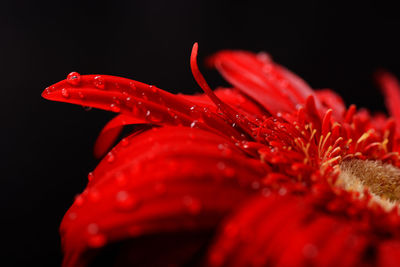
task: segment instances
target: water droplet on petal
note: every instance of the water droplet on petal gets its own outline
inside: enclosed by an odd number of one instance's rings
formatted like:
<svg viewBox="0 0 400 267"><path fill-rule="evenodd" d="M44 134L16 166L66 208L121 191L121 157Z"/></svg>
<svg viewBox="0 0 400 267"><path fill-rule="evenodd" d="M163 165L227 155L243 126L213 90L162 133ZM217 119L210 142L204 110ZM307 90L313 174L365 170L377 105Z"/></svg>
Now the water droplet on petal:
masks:
<svg viewBox="0 0 400 267"><path fill-rule="evenodd" d="M271 190L268 188L264 188L262 191L262 195L265 197L267 197L271 195Z"/></svg>
<svg viewBox="0 0 400 267"><path fill-rule="evenodd" d="M303 255L307 258L314 258L316 257L318 253L318 249L314 244L308 243L303 248Z"/></svg>
<svg viewBox="0 0 400 267"><path fill-rule="evenodd" d="M66 88L62 88L61 91L62 96L65 98L69 98L70 96L68 90Z"/></svg>
<svg viewBox="0 0 400 267"><path fill-rule="evenodd" d="M105 81L103 77L101 76L95 76L94 79L94 84L96 88L104 90L102 89L105 89Z"/></svg>
<svg viewBox="0 0 400 267"><path fill-rule="evenodd" d="M226 167L225 163L221 161L217 163L217 166L218 170L224 170Z"/></svg>
<svg viewBox="0 0 400 267"><path fill-rule="evenodd" d="M196 120L194 120L190 125L191 128L193 128L197 126L196 124L199 122Z"/></svg>
<svg viewBox="0 0 400 267"><path fill-rule="evenodd" d="M128 181L127 180L126 175L123 174L125 173L117 172L115 175L115 177L116 181L119 186L124 186L126 185Z"/></svg>
<svg viewBox="0 0 400 267"><path fill-rule="evenodd" d="M137 225L132 225L134 226L130 226L128 229L129 234L133 236L135 236L139 235L143 232L143 228L141 226Z"/></svg>
<svg viewBox="0 0 400 267"><path fill-rule="evenodd" d="M139 203L140 203L138 199L130 194L126 191L119 191L116 196L116 200L117 208L121 209L122 210L131 210L137 207Z"/></svg>
<svg viewBox="0 0 400 267"><path fill-rule="evenodd" d="M153 93L156 93L157 92L157 88L155 86L151 85L149 85L149 87Z"/></svg>
<svg viewBox="0 0 400 267"><path fill-rule="evenodd" d="M94 235L99 233L99 228L97 224L95 223L91 223L87 226L87 230L89 234Z"/></svg>
<svg viewBox="0 0 400 267"><path fill-rule="evenodd" d="M236 170L232 167L226 167L224 171L224 175L229 178L233 178L235 176L236 172Z"/></svg>
<svg viewBox="0 0 400 267"><path fill-rule="evenodd" d="M75 72L70 72L72 73L68 74L67 78L67 82L72 85L75 86L79 85L80 83L81 77L79 73Z"/></svg>
<svg viewBox="0 0 400 267"><path fill-rule="evenodd" d="M202 203L197 199L190 196L185 196L183 199L183 203L186 209L189 213L193 215L197 215L201 212L202 208Z"/></svg>
<svg viewBox="0 0 400 267"><path fill-rule="evenodd" d="M110 151L107 155L107 162L112 163L115 159L114 154L111 152Z"/></svg>
<svg viewBox="0 0 400 267"><path fill-rule="evenodd" d="M258 181L253 181L251 184L252 189L256 190L260 188L260 182Z"/></svg>
<svg viewBox="0 0 400 267"><path fill-rule="evenodd" d="M93 172L89 172L88 175L88 181L91 181L94 177L94 176Z"/></svg>
<svg viewBox="0 0 400 267"><path fill-rule="evenodd" d="M81 206L83 204L84 200L83 196L81 195L77 195L75 198L74 204L78 206Z"/></svg>
<svg viewBox="0 0 400 267"><path fill-rule="evenodd" d="M117 113L121 111L120 107L116 104L114 104L114 103L110 105L110 107L111 111L116 112L117 112Z"/></svg>
<svg viewBox="0 0 400 267"><path fill-rule="evenodd" d="M88 106L82 106L82 107L85 111L89 111L92 110L92 107Z"/></svg>
<svg viewBox="0 0 400 267"><path fill-rule="evenodd" d="M71 220L75 220L77 218L77 214L75 212L71 212L68 214L68 218Z"/></svg>
<svg viewBox="0 0 400 267"><path fill-rule="evenodd" d="M149 117L151 113L150 109L149 111L148 109L145 115L146 118L150 118Z"/></svg>
<svg viewBox="0 0 400 267"><path fill-rule="evenodd" d="M93 248L98 248L103 247L106 243L106 237L102 234L94 234L96 235L91 235L88 239L88 245Z"/></svg>
<svg viewBox="0 0 400 267"><path fill-rule="evenodd" d="M128 145L129 145L129 140L127 138L123 138L121 141L121 145L125 147Z"/></svg>
<svg viewBox="0 0 400 267"><path fill-rule="evenodd" d="M95 189L91 189L88 193L88 197L90 201L95 202L99 201L100 199L100 193L96 190Z"/></svg>
<svg viewBox="0 0 400 267"><path fill-rule="evenodd" d="M209 258L210 265L216 267L218 267L223 266L224 262L224 256L222 252L218 251L211 251Z"/></svg>
<svg viewBox="0 0 400 267"><path fill-rule="evenodd" d="M287 189L283 187L281 188L280 188L278 192L279 194L279 195L283 196L286 195L287 191Z"/></svg>
<svg viewBox="0 0 400 267"><path fill-rule="evenodd" d="M137 88L134 82L130 82L129 87L130 85L131 90L136 91L137 89Z"/></svg>

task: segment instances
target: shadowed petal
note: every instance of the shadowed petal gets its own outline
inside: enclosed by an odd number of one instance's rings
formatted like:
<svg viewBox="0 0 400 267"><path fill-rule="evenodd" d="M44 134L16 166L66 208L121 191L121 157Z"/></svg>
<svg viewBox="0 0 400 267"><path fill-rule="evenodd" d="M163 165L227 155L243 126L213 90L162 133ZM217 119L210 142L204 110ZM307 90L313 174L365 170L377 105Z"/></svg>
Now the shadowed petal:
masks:
<svg viewBox="0 0 400 267"><path fill-rule="evenodd" d="M248 202L233 216L223 225L221 234L216 240L210 251L209 262L211 266L277 266L281 267L300 266L340 266L344 267L359 266L391 266L399 257L389 254L400 251L398 243L389 242L383 241L382 246L379 245L380 239L390 238L390 234L386 233L379 237L378 231L368 228L380 217L378 216L368 224L365 217L347 217L346 212L335 214L336 204L337 199L326 208L333 212L324 212L321 207L317 208L310 201L310 197L299 197L291 195L283 196L272 194L265 197L257 197ZM347 213L351 214L358 207L355 203L350 204L354 210ZM377 258L383 265L372 265ZM380 246L379 255L374 254L375 249ZM369 214L373 211L365 211Z"/></svg>
<svg viewBox="0 0 400 267"><path fill-rule="evenodd" d="M86 189L76 200L65 216L60 229L65 257L63 266L85 266L91 259L92 254L88 253L109 244L141 236L174 233L190 233L194 231L212 231L220 220L246 198L254 192L249 185L264 176L269 168L258 160L249 158L238 148L224 138L202 130L185 127L162 127L134 134L119 144L105 157L94 171L91 179ZM189 255L176 255L184 258Z"/></svg>

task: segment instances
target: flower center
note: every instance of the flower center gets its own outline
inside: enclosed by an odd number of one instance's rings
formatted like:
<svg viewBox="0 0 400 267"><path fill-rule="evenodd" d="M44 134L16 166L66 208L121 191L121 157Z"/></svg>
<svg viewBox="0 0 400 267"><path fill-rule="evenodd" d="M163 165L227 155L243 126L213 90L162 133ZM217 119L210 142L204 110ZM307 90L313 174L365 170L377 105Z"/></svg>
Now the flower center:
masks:
<svg viewBox="0 0 400 267"><path fill-rule="evenodd" d="M382 207L388 210L400 203L400 169L390 164L380 162L382 161L353 159L344 161L340 165L340 173L336 184L347 190L355 191L360 193L362 197L366 188L372 195L372 200L382 205Z"/></svg>

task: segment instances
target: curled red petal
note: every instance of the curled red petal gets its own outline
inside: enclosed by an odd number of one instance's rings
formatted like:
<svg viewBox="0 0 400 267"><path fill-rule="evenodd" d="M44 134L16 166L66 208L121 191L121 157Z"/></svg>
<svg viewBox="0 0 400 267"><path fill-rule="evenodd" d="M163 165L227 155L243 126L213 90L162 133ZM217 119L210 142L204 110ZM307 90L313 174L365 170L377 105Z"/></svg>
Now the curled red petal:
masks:
<svg viewBox="0 0 400 267"><path fill-rule="evenodd" d="M149 123L159 125L181 125L209 130L210 131L221 133L229 137L234 136L236 139L243 140L240 130L227 123L225 119L218 114L211 112L204 112L204 110L182 97L169 93L154 86L123 78L105 75L80 75L79 82L71 83L70 79L63 80L47 88L41 95L46 99L88 106L125 114L134 118L147 121Z"/></svg>
<svg viewBox="0 0 400 267"><path fill-rule="evenodd" d="M111 243L142 236L162 234L213 230L220 220L253 192L250 185L264 176L269 169L259 161L249 158L233 144L224 138L202 130L183 127L163 127L150 130L127 137L127 143L119 143L100 163L93 173L92 178L84 192L78 196L75 202L66 214L60 227L64 253L64 266L84 266L91 260L89 251L94 252L99 248Z"/></svg>
<svg viewBox="0 0 400 267"><path fill-rule="evenodd" d="M199 85L214 103L217 107L222 112L226 115L231 124L235 124L246 134L251 138L252 136L252 132L251 127L254 126L248 119L225 103L218 98L209 86L200 71L198 67L197 61L198 47L198 42L193 45L190 61L190 65L192 70L193 75L195 79Z"/></svg>

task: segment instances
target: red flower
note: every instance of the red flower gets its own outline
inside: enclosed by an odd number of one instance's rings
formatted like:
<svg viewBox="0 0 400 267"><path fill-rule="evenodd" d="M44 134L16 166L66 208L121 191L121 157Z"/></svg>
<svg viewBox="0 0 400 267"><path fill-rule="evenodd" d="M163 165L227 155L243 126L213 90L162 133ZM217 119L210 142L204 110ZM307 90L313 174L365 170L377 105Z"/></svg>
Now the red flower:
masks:
<svg viewBox="0 0 400 267"><path fill-rule="evenodd" d="M96 169L89 175L89 182L84 192L77 197L63 219L60 229L64 254L63 266L85 266L94 262L104 262L106 254L117 266L140 265L199 264L217 266L397 266L400 261L400 217L398 213L400 194L399 144L400 136L400 90L398 82L389 73L380 73L377 77L383 88L392 119L381 114L372 115L365 109L357 110L354 104L347 109L340 97L330 90L313 91L304 81L283 67L273 62L267 54L257 54L241 51L222 51L213 56L208 63L217 68L233 86L212 91L199 71L196 63L197 47L195 43L191 58L191 66L195 78L206 95L174 95L153 86L130 80L111 76L70 74L67 79L47 88L43 93L44 98L114 111L119 114L105 126L96 144L95 153L99 157L106 154ZM136 124L135 130L109 151L124 125Z"/></svg>

